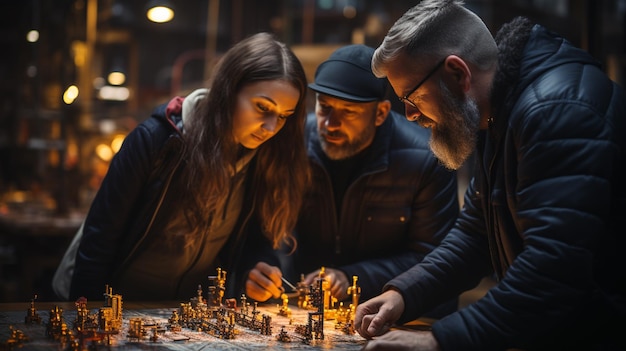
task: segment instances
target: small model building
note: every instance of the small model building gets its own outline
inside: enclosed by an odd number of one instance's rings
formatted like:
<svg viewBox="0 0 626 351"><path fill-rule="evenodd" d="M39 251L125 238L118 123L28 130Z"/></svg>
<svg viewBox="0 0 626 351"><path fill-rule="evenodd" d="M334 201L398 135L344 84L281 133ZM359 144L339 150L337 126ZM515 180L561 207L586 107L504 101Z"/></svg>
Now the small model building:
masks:
<svg viewBox="0 0 626 351"><path fill-rule="evenodd" d="M41 324L41 318L35 307L34 301L38 298L36 294L32 300L31 298L31 303L29 308L27 309L27 313L25 317L25 324Z"/></svg>
<svg viewBox="0 0 626 351"><path fill-rule="evenodd" d="M140 318L132 318L129 322L129 326L128 330L127 337L130 340L139 341L143 339L146 335L146 331L143 327L143 320Z"/></svg>
<svg viewBox="0 0 626 351"><path fill-rule="evenodd" d="M12 350L15 348L21 348L23 343L27 341L28 339L22 331L18 329L15 329L11 324L10 329L10 336L4 343L0 343L0 350Z"/></svg>
<svg viewBox="0 0 626 351"><path fill-rule="evenodd" d="M226 280L226 276L227 272L218 267L216 276L209 276L208 278L210 283L208 297L208 305L218 307L222 305L222 299L225 293Z"/></svg>
<svg viewBox="0 0 626 351"><path fill-rule="evenodd" d="M304 274L301 274L300 280L297 284L298 300L298 307L301 308L305 309L309 307L310 301L310 286L304 282L305 279Z"/></svg>
<svg viewBox="0 0 626 351"><path fill-rule="evenodd" d="M123 320L122 313L122 296L118 294L113 294L112 288L107 285L105 288L106 290L104 294L104 306L100 310L99 315L100 329L109 332L117 332L121 329Z"/></svg>

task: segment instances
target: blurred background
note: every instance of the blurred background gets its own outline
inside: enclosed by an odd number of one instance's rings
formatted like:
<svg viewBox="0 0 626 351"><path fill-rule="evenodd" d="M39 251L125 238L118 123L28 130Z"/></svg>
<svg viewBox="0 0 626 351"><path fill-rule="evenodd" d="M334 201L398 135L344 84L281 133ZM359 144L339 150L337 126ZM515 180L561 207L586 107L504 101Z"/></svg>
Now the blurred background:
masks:
<svg viewBox="0 0 626 351"><path fill-rule="evenodd" d="M0 44L4 52L0 58L0 302L29 301L36 294L39 300L55 299L49 287L52 275L66 247L79 226L107 168L125 135L148 116L156 105L203 85L220 55L234 43L253 33L265 31L274 33L291 47L301 60L310 81L318 64L339 46L356 43L378 46L389 28L417 0L48 0L22 0L0 2L0 12L7 16L0 24ZM560 33L575 44L587 50L602 63L610 77L623 86L626 79L625 30L626 0L467 0L466 5L482 17L494 34L502 24L521 14ZM150 10L156 7L156 18L149 18ZM314 103L310 94L310 109Z"/></svg>

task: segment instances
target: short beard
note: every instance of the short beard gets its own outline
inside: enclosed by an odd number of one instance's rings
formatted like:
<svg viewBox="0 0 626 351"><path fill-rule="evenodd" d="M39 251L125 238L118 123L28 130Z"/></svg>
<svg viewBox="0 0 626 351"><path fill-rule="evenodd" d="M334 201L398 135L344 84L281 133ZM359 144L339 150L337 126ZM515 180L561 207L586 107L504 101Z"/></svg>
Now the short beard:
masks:
<svg viewBox="0 0 626 351"><path fill-rule="evenodd" d="M441 111L440 122L432 128L432 134L430 142L430 148L443 165L452 170L458 170L475 150L477 137L479 126L480 114L476 103L473 99L469 98L462 100L455 97L442 81L439 81L443 101Z"/></svg>
<svg viewBox="0 0 626 351"><path fill-rule="evenodd" d="M358 136L358 138L351 141L348 141L339 145L332 143L328 143L322 135L328 134L332 134L325 130L318 131L319 138L321 146L327 157L332 160L344 160L356 155L365 149L371 144L376 132L376 125L372 123L365 128ZM341 132L336 132L337 134L341 134Z"/></svg>

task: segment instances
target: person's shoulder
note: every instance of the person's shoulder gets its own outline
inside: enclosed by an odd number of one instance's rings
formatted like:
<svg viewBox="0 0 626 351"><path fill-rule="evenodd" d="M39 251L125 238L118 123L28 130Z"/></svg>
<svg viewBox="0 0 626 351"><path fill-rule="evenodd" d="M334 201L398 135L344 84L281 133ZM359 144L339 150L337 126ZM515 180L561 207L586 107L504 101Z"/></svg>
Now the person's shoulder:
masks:
<svg viewBox="0 0 626 351"><path fill-rule="evenodd" d="M168 103L163 103L155 107L149 117L140 124L152 131L161 131L169 133L177 129L172 120L168 117L166 112Z"/></svg>
<svg viewBox="0 0 626 351"><path fill-rule="evenodd" d="M148 143L152 145L162 145L172 134L178 134L178 130L166 117L165 111L167 104L162 104L155 107L150 115L142 121L131 131L126 138L135 142L144 143Z"/></svg>

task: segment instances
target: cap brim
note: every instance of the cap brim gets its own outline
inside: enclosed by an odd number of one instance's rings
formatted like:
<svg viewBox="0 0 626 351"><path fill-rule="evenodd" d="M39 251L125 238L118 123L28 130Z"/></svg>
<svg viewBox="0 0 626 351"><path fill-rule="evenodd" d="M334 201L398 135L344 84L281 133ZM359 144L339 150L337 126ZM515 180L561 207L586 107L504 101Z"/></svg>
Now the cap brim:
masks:
<svg viewBox="0 0 626 351"><path fill-rule="evenodd" d="M328 95L341 99L346 100L358 102L367 102L376 101L380 99L376 97L364 97L348 94L338 90L331 88L319 85L315 83L310 83L308 86L311 90Z"/></svg>

